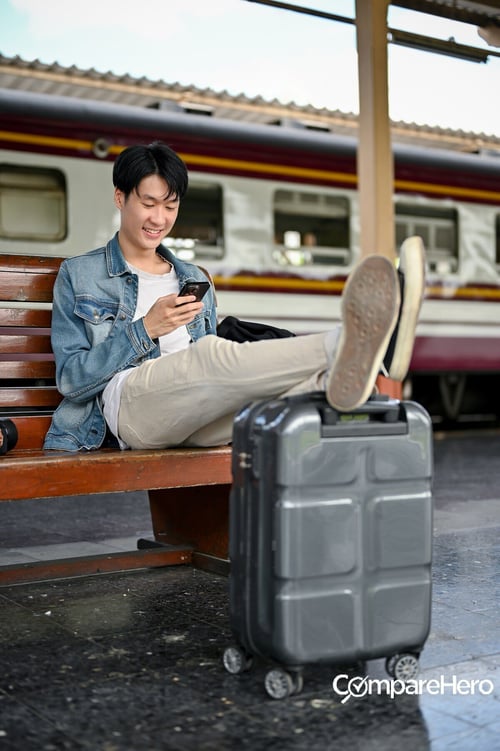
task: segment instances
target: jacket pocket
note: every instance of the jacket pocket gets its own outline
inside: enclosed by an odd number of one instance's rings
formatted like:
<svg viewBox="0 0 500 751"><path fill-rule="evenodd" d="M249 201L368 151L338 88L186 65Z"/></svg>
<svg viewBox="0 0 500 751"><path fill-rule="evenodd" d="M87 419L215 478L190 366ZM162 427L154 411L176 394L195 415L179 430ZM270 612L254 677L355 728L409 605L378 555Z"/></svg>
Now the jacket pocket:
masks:
<svg viewBox="0 0 500 751"><path fill-rule="evenodd" d="M103 300L90 296L83 296L81 295L76 297L74 309L74 314L84 321L87 333L92 344L96 344L108 337L115 323L119 319L126 320L126 315L120 311L120 306L117 302Z"/></svg>

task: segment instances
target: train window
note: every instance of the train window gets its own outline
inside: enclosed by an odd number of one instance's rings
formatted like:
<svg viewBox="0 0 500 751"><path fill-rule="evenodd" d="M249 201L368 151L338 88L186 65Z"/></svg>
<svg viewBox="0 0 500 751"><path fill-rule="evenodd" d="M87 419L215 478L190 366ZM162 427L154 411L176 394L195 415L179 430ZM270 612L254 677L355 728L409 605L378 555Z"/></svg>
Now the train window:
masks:
<svg viewBox="0 0 500 751"><path fill-rule="evenodd" d="M346 265L350 262L349 201L347 197L306 191L296 191L280 189L275 192L274 201L274 224L275 248L273 258L283 265L329 264Z"/></svg>
<svg viewBox="0 0 500 751"><path fill-rule="evenodd" d="M456 272L458 265L458 215L455 209L404 204L398 203L395 210L396 238L397 248L408 236L417 235L421 237L425 246L428 266L430 270L442 273Z"/></svg>
<svg viewBox="0 0 500 751"><path fill-rule="evenodd" d="M224 256L223 231L223 211L222 188L216 184L191 183L186 195L181 202L178 218L166 242L169 247L173 249L178 257L185 260L218 259Z"/></svg>
<svg viewBox="0 0 500 751"><path fill-rule="evenodd" d="M17 240L38 241L61 241L67 236L67 226L66 185L64 176L59 170L18 166L0 163L0 237Z"/></svg>

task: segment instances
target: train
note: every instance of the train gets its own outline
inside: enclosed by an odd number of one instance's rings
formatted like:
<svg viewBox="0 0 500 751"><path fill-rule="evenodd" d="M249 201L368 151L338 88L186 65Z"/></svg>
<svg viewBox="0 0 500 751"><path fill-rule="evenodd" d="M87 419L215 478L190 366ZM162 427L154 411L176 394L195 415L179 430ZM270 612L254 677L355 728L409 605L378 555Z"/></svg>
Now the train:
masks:
<svg viewBox="0 0 500 751"><path fill-rule="evenodd" d="M147 108L4 89L0 91L0 253L71 256L105 244L119 226L113 201L112 162L125 146L159 140L171 146L186 161L191 181L175 227L165 242L178 256L204 266L215 280L220 318L233 314L241 319L265 322L300 334L328 329L340 321L340 299L345 280L359 258L360 216L356 174L357 138L285 124L263 124L217 119L176 109ZM422 237L428 258L426 290L410 369L402 394L423 404L437 425L477 419L500 419L500 155L493 153L464 153L415 145L393 144L395 247L411 234Z"/></svg>

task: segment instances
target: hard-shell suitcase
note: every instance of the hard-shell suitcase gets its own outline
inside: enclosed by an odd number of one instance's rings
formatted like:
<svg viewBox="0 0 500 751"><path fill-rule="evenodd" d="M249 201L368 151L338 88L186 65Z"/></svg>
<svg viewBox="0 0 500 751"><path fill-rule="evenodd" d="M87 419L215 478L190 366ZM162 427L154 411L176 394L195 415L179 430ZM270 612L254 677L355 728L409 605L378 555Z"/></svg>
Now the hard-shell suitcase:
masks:
<svg viewBox="0 0 500 751"><path fill-rule="evenodd" d="M244 408L235 419L233 435L233 482L230 501L230 620L236 643L226 648L222 662L231 674L248 669L254 654L268 658L276 664L266 675L265 688L273 698L281 698L302 689L301 667L309 663L351 664L385 656L388 674L398 679L413 678L418 670L418 658L430 629L432 530L432 433L429 415L419 404L376 396L351 414L337 413L319 393L254 403Z"/></svg>

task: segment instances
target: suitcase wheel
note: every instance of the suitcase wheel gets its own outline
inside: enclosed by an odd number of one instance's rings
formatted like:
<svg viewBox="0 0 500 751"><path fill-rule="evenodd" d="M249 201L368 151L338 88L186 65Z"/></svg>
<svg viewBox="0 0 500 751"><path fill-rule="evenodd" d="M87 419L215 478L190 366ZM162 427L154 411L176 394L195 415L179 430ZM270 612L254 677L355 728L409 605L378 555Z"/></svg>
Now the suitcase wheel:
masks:
<svg viewBox="0 0 500 751"><path fill-rule="evenodd" d="M230 646L225 649L223 655L223 664L228 673L236 675L246 671L250 669L252 665L252 657L246 653L238 646Z"/></svg>
<svg viewBox="0 0 500 751"><path fill-rule="evenodd" d="M401 681L412 680L418 675L419 669L419 661L417 655L409 653L403 653L401 654L394 655L387 659L385 665L387 673L392 677Z"/></svg>
<svg viewBox="0 0 500 751"><path fill-rule="evenodd" d="M277 700L286 698L290 695L300 693L303 687L303 678L301 672L295 672L292 674L281 668L274 668L266 674L264 683L267 694L272 698Z"/></svg>

